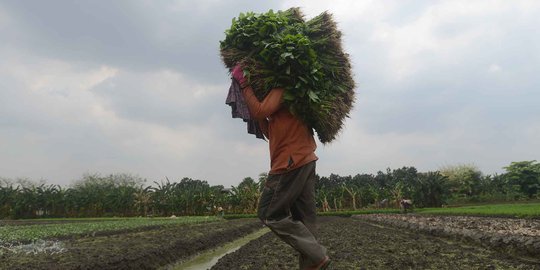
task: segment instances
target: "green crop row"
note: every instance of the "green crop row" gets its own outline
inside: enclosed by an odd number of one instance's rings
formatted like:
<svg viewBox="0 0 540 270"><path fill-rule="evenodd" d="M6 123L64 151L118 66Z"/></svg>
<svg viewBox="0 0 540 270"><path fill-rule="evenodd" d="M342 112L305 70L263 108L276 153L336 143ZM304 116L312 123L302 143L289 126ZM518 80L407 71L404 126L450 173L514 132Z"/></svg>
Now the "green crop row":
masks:
<svg viewBox="0 0 540 270"><path fill-rule="evenodd" d="M318 216L342 216L346 217L354 215L373 214L383 214L400 213L400 209L363 209L359 210L341 211L320 212L319 211Z"/></svg>
<svg viewBox="0 0 540 270"><path fill-rule="evenodd" d="M484 216L517 217L515 218L540 218L540 203L516 203L514 204L504 204L482 205L445 208L418 208L411 210L415 213L422 214L447 215L461 215ZM362 209L360 210L340 211L318 212L318 216L347 216L367 214L387 214L400 213L401 209ZM225 219L250 218L257 218L256 214L233 214L229 215L225 215Z"/></svg>
<svg viewBox="0 0 540 270"><path fill-rule="evenodd" d="M490 216L503 216L507 217L530 218L540 218L540 203L521 203L519 204L501 204L489 205L469 206L449 208L430 208L418 209L414 211L423 214L459 215L467 215Z"/></svg>
<svg viewBox="0 0 540 270"><path fill-rule="evenodd" d="M400 213L400 209L363 209L361 210L339 211L322 212L318 212L317 215L320 216L339 216L348 217L353 215L370 214L383 213L387 214L394 213ZM223 218L228 219L251 218L257 218L257 214L228 214Z"/></svg>
<svg viewBox="0 0 540 270"><path fill-rule="evenodd" d="M7 226L0 226L0 242L31 241L42 239L49 239L63 236L92 234L96 232L113 231L141 228L152 226L165 226L183 224L210 222L223 220L217 217L199 216L186 216L175 218L135 218L116 220L110 220L91 222L63 223L57 224L41 224L21 226L5 225Z"/></svg>

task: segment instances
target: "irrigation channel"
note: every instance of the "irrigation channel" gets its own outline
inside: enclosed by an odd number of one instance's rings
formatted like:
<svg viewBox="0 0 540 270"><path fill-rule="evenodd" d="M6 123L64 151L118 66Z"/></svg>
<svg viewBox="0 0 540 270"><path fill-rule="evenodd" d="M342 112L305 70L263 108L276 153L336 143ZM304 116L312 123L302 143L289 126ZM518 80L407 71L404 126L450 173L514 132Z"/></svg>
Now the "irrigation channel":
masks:
<svg viewBox="0 0 540 270"><path fill-rule="evenodd" d="M270 232L269 228L264 228L259 230L234 241L226 244L215 249L204 252L197 255L187 260L180 261L170 265L160 268L160 270L198 270L209 269L217 263L219 259L228 254L236 251L251 241L256 239Z"/></svg>

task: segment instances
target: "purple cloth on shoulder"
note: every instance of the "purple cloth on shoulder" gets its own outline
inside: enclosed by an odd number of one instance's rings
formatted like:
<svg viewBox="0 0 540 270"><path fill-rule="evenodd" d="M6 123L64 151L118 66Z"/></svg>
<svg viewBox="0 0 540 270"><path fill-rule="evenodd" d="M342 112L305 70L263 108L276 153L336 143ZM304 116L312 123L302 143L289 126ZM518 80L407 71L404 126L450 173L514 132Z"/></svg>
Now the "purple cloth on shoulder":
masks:
<svg viewBox="0 0 540 270"><path fill-rule="evenodd" d="M264 139L264 136L261 130L257 121L252 119L246 102L243 96L239 83L233 79L225 102L227 105L231 106L232 114L232 118L240 118L247 123L247 130L249 134L254 134L257 138Z"/></svg>

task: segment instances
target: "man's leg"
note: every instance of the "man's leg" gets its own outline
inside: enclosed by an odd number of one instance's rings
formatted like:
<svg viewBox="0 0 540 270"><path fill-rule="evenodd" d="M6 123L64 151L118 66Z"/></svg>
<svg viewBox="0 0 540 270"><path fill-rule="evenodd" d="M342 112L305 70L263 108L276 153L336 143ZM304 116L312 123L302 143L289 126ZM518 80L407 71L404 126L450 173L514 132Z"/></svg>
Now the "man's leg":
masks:
<svg viewBox="0 0 540 270"><path fill-rule="evenodd" d="M315 168L311 171L313 172L308 175L308 178L300 195L293 203L291 210L292 215L293 219L297 220L302 221L305 225L316 238L317 236L317 217L316 212L315 189Z"/></svg>
<svg viewBox="0 0 540 270"><path fill-rule="evenodd" d="M308 180L305 184L303 191L298 198L293 204L291 208L291 211L293 219L301 221L317 239L316 207L315 196L315 170L313 170L313 173L308 176ZM311 265L308 259L303 255L299 253L299 261L300 269L305 269ZM326 254L326 248L323 247L325 252Z"/></svg>
<svg viewBox="0 0 540 270"><path fill-rule="evenodd" d="M310 181L310 175L314 175L315 167L315 162L311 162L301 167L287 173L278 175L270 175L267 181L260 201L258 214L260 219L277 235L283 240L297 250L303 258L303 265L312 265L317 263L324 259L326 255L326 249L318 243L314 236L302 221L293 219L291 213L291 209L296 201L303 193L307 182Z"/></svg>

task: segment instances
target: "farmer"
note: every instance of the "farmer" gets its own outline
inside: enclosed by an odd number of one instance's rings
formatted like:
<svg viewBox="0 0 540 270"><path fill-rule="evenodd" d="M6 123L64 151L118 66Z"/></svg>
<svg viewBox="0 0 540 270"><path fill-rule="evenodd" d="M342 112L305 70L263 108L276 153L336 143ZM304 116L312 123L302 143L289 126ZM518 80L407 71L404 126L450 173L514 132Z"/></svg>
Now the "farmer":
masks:
<svg viewBox="0 0 540 270"><path fill-rule="evenodd" d="M379 202L379 208L386 208L388 205L388 199L386 198L384 199L383 200Z"/></svg>
<svg viewBox="0 0 540 270"><path fill-rule="evenodd" d="M300 269L326 269L330 263L330 259L326 254L326 248L319 244L315 236L316 226L316 212L314 182L315 178L315 165L318 158L315 154L316 145L312 130L296 117L291 114L286 106L282 104L284 89L272 89L262 102L259 102L244 76L241 66L237 64L232 71L232 75L240 84L244 98L248 106L252 118L257 120L265 136L269 141L271 168L259 203L258 216L276 235L299 252L299 261Z"/></svg>
<svg viewBox="0 0 540 270"><path fill-rule="evenodd" d="M401 212L406 213L407 213L408 210L412 210L412 205L413 207L412 200L408 199L401 199L400 202Z"/></svg>

